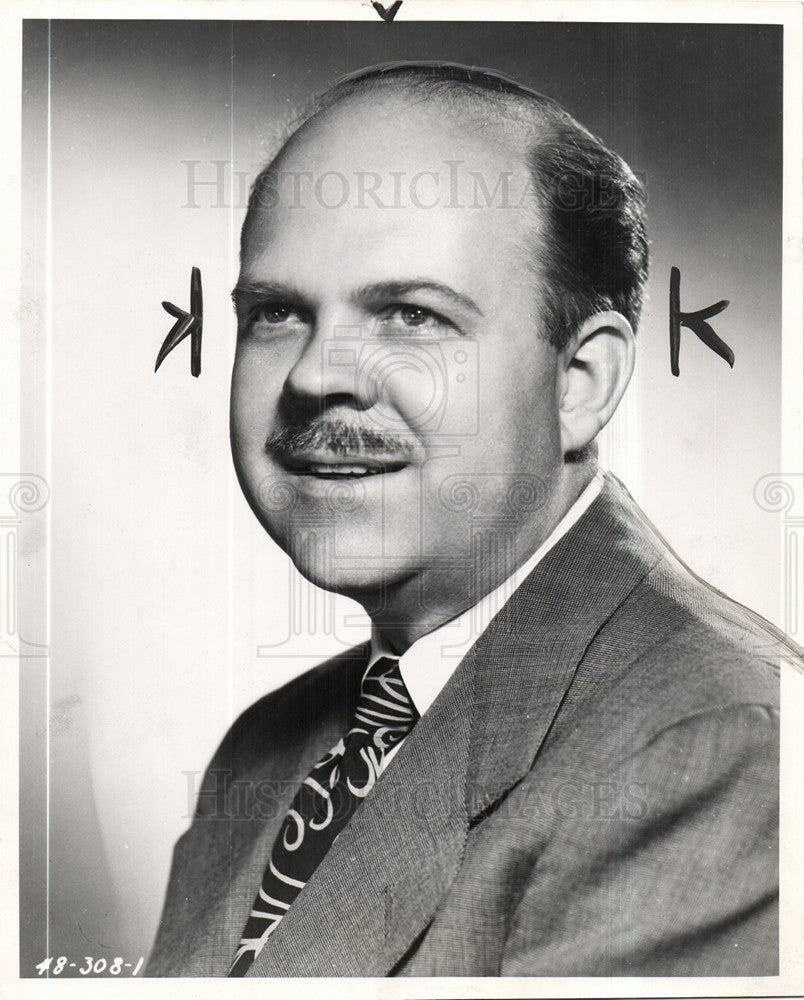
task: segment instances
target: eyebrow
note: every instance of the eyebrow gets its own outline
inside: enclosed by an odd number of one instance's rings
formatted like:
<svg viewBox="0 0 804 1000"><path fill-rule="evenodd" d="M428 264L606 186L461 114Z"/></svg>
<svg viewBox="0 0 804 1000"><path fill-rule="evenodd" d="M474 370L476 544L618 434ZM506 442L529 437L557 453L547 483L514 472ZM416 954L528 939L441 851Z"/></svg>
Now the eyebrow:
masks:
<svg viewBox="0 0 804 1000"><path fill-rule="evenodd" d="M408 281L391 281L374 283L362 286L356 290L352 297L356 301L361 303L373 301L377 299L390 299L403 298L421 291L430 291L450 300L455 304L468 309L482 316L482 311L476 303L468 296L442 283L426 279L413 279Z"/></svg>
<svg viewBox="0 0 804 1000"><path fill-rule="evenodd" d="M301 301L304 297L300 291L292 285L281 282L238 282L231 293L232 300L236 302L238 297L243 296L274 298L283 298L295 301Z"/></svg>
<svg viewBox="0 0 804 1000"><path fill-rule="evenodd" d="M403 298L422 291L430 291L452 301L455 304L468 309L480 316L484 316L482 310L470 297L442 283L427 279L412 279L405 281L388 281L372 283L358 287L350 297L354 302L363 305L374 303L378 300ZM306 301L306 296L293 285L282 282L239 282L231 292L232 299L236 302L239 296L274 298L283 298L295 302Z"/></svg>

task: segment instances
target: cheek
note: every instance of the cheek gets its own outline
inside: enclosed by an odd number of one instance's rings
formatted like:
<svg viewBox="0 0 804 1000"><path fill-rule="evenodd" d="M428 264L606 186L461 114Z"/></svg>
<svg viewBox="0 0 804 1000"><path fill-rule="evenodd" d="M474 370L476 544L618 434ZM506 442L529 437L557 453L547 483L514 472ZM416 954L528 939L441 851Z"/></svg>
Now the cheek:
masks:
<svg viewBox="0 0 804 1000"><path fill-rule="evenodd" d="M558 376L557 360L551 349L539 343L533 344L534 336L530 335L517 345L514 335L506 349L486 352L481 368L480 390L485 424L493 424L526 451L530 450L529 444L539 445L553 440L558 424L557 380Z"/></svg>
<svg viewBox="0 0 804 1000"><path fill-rule="evenodd" d="M510 387L505 397L505 405L499 407L495 415L496 432L504 450L507 454L511 471L524 472L531 471L538 475L548 471L559 462L561 455L558 410L553 401L549 386L526 384Z"/></svg>
<svg viewBox="0 0 804 1000"><path fill-rule="evenodd" d="M435 429L444 406L447 384L445 368L437 346L432 349L416 346L399 345L376 356L373 375L378 389L378 402L374 412L375 417L393 425L394 421L422 433Z"/></svg>
<svg viewBox="0 0 804 1000"><path fill-rule="evenodd" d="M389 410L408 427L424 437L439 436L445 437L474 435L479 431L480 387L478 380L477 345L474 341L456 339L433 342L426 345L405 346L385 356L381 397Z"/></svg>
<svg viewBox="0 0 804 1000"><path fill-rule="evenodd" d="M263 437L269 432L268 421L275 409L277 400L281 392L282 380L277 367L268 363L264 357L255 358L246 353L237 352L232 374L230 405L232 433L238 438L247 439L255 433L260 433Z"/></svg>

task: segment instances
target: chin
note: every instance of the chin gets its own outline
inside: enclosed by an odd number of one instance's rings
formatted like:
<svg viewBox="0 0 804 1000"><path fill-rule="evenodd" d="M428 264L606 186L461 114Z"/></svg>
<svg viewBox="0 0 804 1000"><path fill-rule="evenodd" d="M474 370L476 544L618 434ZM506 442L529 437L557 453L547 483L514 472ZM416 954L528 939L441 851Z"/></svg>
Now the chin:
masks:
<svg viewBox="0 0 804 1000"><path fill-rule="evenodd" d="M381 591L386 581L386 576L382 571L362 569L355 566L338 565L331 562L323 562L307 558L293 558L293 563L301 575L311 583L324 590L348 597L363 603L371 600L371 595Z"/></svg>
<svg viewBox="0 0 804 1000"><path fill-rule="evenodd" d="M382 543L373 544L366 533L352 539L336 534L307 531L297 535L291 547L284 546L299 573L317 587L355 599L362 604L375 603L375 594L407 577L416 570L403 559L386 558L381 561L371 555L382 552Z"/></svg>

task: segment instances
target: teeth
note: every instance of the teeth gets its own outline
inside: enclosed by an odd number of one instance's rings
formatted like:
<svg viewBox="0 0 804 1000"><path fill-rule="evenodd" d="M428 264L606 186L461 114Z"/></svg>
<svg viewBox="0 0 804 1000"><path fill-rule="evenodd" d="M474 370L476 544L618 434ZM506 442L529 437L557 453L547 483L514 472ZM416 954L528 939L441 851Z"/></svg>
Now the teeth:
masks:
<svg viewBox="0 0 804 1000"><path fill-rule="evenodd" d="M361 465L356 465L311 464L309 468L310 472L315 474L336 475L365 475L369 473L368 467Z"/></svg>

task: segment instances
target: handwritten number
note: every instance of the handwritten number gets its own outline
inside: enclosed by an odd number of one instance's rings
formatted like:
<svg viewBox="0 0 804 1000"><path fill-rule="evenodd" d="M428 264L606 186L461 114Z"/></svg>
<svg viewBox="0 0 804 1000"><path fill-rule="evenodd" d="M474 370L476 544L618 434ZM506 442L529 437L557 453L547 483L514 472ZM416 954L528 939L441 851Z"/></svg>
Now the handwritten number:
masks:
<svg viewBox="0 0 804 1000"><path fill-rule="evenodd" d="M129 968L131 963L124 963L122 957L115 957L110 963L103 957L96 959L91 956L85 956L86 966L78 970L80 974L85 976L90 974L101 975L107 971L113 976L119 976L124 968ZM46 975L58 976L68 965L68 960L66 956L61 956L56 959L51 971L51 966L54 961L53 957L48 957L37 965L35 967L39 976ZM136 976L144 963L144 956L141 956L133 969L132 976ZM77 963L69 961L69 968L74 968Z"/></svg>

